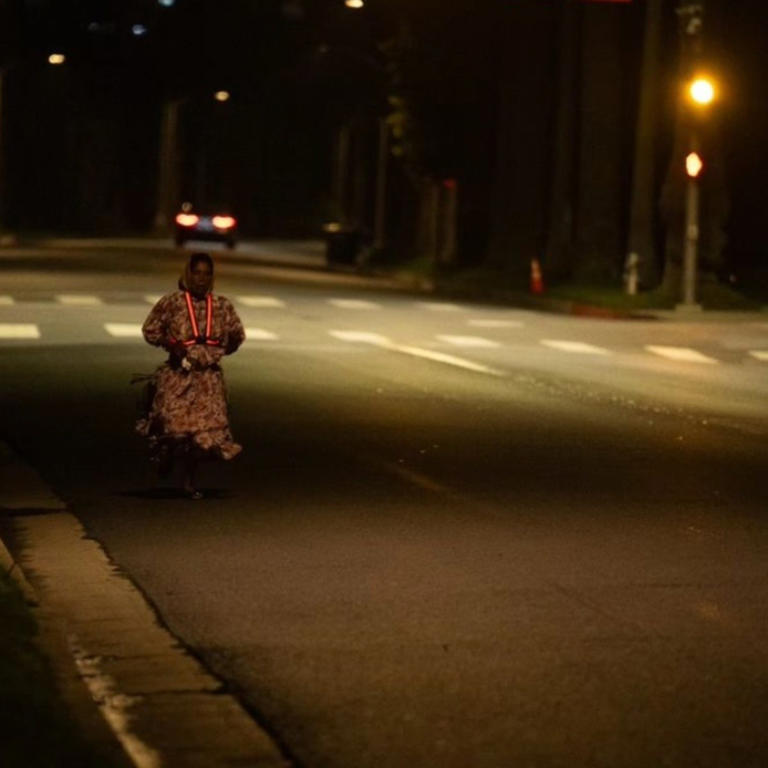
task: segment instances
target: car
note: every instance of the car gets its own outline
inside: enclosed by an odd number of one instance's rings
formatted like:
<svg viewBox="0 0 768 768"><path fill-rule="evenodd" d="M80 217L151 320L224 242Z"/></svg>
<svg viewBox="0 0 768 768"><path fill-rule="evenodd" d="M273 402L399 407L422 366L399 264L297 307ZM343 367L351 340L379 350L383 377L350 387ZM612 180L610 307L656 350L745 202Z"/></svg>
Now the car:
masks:
<svg viewBox="0 0 768 768"><path fill-rule="evenodd" d="M237 219L224 209L217 211L195 211L190 203L184 203L175 218L175 226L174 239L177 246L183 246L187 240L197 240L223 242L228 249L235 249L237 236Z"/></svg>

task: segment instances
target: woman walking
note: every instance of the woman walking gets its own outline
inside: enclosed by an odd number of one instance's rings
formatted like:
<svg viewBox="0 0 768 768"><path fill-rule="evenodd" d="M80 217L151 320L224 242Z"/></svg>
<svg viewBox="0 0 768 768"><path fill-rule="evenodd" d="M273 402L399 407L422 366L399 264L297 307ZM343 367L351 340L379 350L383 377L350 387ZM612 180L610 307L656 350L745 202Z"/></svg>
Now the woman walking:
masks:
<svg viewBox="0 0 768 768"><path fill-rule="evenodd" d="M157 302L146 319L142 329L145 340L150 344L168 350L169 358L153 375L154 394L148 414L137 422L137 431L149 440L152 460L157 462L161 476L170 473L175 456L180 456L185 464L184 491L190 498L201 499L203 494L196 488L196 472L199 460L208 457L233 459L243 448L234 441L229 427L225 386L220 364L223 356L235 352L246 338L242 323L230 301L213 293L213 261L207 253L193 253L179 281L179 290L166 295Z"/></svg>

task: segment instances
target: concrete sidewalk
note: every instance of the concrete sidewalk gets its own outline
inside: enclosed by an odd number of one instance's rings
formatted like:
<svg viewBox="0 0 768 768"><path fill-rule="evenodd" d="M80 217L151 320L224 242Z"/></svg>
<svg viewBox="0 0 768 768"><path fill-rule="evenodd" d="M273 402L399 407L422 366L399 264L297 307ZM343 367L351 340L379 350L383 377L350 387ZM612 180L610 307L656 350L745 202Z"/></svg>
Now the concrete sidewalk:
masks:
<svg viewBox="0 0 768 768"><path fill-rule="evenodd" d="M0 531L9 539L8 546L0 539L0 568L13 575L30 601L40 628L41 648L51 662L63 698L89 743L115 767L162 768L215 768L238 765L260 768L283 768L290 765L275 742L209 672L167 630L151 605L109 558L96 541L88 538L78 520L35 472L0 441Z"/></svg>

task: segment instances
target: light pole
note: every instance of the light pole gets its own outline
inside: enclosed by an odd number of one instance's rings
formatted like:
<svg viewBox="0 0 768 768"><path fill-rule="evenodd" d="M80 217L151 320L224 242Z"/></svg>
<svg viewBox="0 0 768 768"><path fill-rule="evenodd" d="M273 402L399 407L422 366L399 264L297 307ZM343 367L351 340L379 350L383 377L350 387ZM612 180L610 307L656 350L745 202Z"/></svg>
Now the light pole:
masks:
<svg viewBox="0 0 768 768"><path fill-rule="evenodd" d="M691 126L688 151L685 161L685 169L687 178L686 189L685 222L683 260L682 301L677 307L678 310L700 310L701 306L696 301L698 248L700 228L699 221L700 197L700 178L705 166L700 153L699 138L696 128L697 121L695 114L690 122ZM711 79L699 75L690 84L688 90L688 98L695 109L704 109L710 105L715 97L715 89Z"/></svg>
<svg viewBox="0 0 768 768"><path fill-rule="evenodd" d="M697 126L700 108L706 108L714 98L714 88L708 79L695 76L701 56L704 2L692 2L688 0L680 0L676 11L679 18L682 42L682 74L688 85L685 95L687 106L685 111L688 137L687 158L696 157L700 160L699 139ZM676 308L681 311L702 309L696 300L697 266L699 234L699 178L703 165L686 161L685 224L683 239L683 252L681 301ZM681 173L683 168L676 168L675 173Z"/></svg>

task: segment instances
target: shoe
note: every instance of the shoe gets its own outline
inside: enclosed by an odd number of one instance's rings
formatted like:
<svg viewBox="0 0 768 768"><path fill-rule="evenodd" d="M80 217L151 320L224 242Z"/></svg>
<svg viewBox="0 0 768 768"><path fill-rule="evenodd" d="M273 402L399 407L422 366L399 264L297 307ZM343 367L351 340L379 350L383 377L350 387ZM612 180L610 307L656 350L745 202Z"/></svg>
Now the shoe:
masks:
<svg viewBox="0 0 768 768"><path fill-rule="evenodd" d="M193 488L186 488L185 492L188 498L192 500L198 500L203 499L203 493L197 489Z"/></svg>

